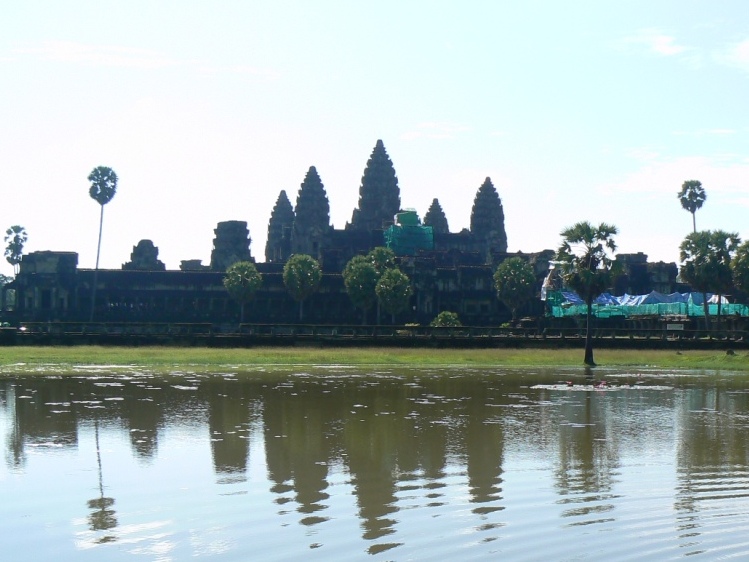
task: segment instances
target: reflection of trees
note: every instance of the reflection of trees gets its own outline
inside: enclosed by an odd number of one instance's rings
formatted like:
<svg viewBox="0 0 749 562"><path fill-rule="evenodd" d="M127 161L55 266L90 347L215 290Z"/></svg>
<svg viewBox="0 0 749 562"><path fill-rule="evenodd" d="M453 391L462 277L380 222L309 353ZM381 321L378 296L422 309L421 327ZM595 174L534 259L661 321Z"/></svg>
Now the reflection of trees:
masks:
<svg viewBox="0 0 749 562"><path fill-rule="evenodd" d="M25 439L34 442L52 442L58 445L73 446L77 445L77 426L78 418L71 406L70 397L71 385L67 380L60 384L50 384L48 380L30 381L24 378L24 384L16 387L16 421L22 426L21 431Z"/></svg>
<svg viewBox="0 0 749 562"><path fill-rule="evenodd" d="M71 395L73 395L73 382L62 380L53 380L37 377L19 377L6 382L8 400L13 400L8 406L12 413L12 425L6 460L12 467L21 467L25 461L25 448L30 444L41 444L67 447L77 445L77 426L78 418L71 406Z"/></svg>
<svg viewBox="0 0 749 562"><path fill-rule="evenodd" d="M12 381L4 381L1 392L0 404L8 413L9 418L14 420L10 427L9 434L7 439L6 462L11 469L17 469L24 466L26 459L22 431L16 415L15 386Z"/></svg>
<svg viewBox="0 0 749 562"><path fill-rule="evenodd" d="M98 471L99 497L87 501L87 507L93 511L88 515L90 529L94 531L109 531L117 526L116 510L110 509L116 501L112 498L104 496L103 473L102 469L101 452L99 434L99 424L98 419L95 419L95 441ZM102 534L95 542L100 544L114 542L117 538L112 534Z"/></svg>
<svg viewBox="0 0 749 562"><path fill-rule="evenodd" d="M559 464L555 475L559 492L563 498L559 500L560 505L568 506L561 514L565 517L586 518L570 524L586 524L610 520L602 515L614 509L611 494L614 482L614 472L618 465L618 454L615 436L607 430L607 422L610 416L603 408L609 403L603 395L599 396L593 391L582 392L581 403L576 401L563 403L561 412L562 420L559 427Z"/></svg>
<svg viewBox="0 0 749 562"><path fill-rule="evenodd" d="M279 494L278 503L282 504L291 499L282 495L294 491L298 509L303 516L300 522L306 525L314 525L328 520L321 512L328 507L324 502L330 497L325 491L327 487L328 468L332 460L333 421L338 414L337 408L326 399L327 395L321 385L300 381L292 388L279 386L265 393L263 413L265 434L266 456L269 476L274 483L273 491Z"/></svg>
<svg viewBox="0 0 749 562"><path fill-rule="evenodd" d="M130 385L128 389L128 398L123 405L123 418L129 428L131 447L139 458L148 461L154 458L158 449L158 434L164 423L164 402L161 397L165 393L165 389L156 389L142 385Z"/></svg>
<svg viewBox="0 0 749 562"><path fill-rule="evenodd" d="M129 378L101 375L94 377L47 377L35 375L27 377L21 376L5 381L6 392L9 402L7 406L12 422L6 461L10 466L21 466L27 445L35 445L73 447L77 445L79 422L97 419L108 424L123 425L129 430L132 447L136 455L143 458L150 458L156 453L159 433L166 418L171 417L173 423L190 423L201 418L203 410L195 404L195 393L178 390L151 377Z"/></svg>
<svg viewBox="0 0 749 562"><path fill-rule="evenodd" d="M502 468L504 445L504 438L502 424L490 418L497 412L486 386L480 386L469 398L466 418L465 445L468 477L472 503L483 504L473 509L474 513L485 515L504 508L497 503L501 498Z"/></svg>
<svg viewBox="0 0 749 562"><path fill-rule="evenodd" d="M250 413L249 407L251 390L249 386L234 379L228 379L222 378L209 380L201 385L201 395L205 397L208 404L208 420L215 471L220 475L232 475L231 481L238 477L244 479L249 451L249 434L248 429Z"/></svg>
<svg viewBox="0 0 749 562"><path fill-rule="evenodd" d="M392 415L392 408L403 400L397 394L397 389L385 380L376 385L351 388L347 407L343 414L343 429L345 448L348 454L348 463L351 473L364 529L363 537L368 540L375 540L394 533L395 520L390 515L396 511L396 475L398 471L398 459L399 441L404 438L404 426L407 420L402 416Z"/></svg>
<svg viewBox="0 0 749 562"><path fill-rule="evenodd" d="M741 386L743 381L719 379L712 388L699 387L686 390L686 400L679 405L680 427L683 437L678 440L677 463L678 481L675 504L680 537L686 541L685 546L696 547L695 537L701 536L700 527L704 517L700 514L706 510L717 510L722 506L732 505L738 500L749 497L746 488L736 489L736 476L745 473L749 464L749 446L746 438L749 397Z"/></svg>

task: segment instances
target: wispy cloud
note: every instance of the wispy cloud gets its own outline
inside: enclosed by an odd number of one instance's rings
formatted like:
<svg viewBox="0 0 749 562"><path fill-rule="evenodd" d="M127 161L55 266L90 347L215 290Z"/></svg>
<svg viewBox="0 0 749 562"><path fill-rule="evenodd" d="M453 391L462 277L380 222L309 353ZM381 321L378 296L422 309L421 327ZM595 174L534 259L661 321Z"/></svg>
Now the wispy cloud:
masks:
<svg viewBox="0 0 749 562"><path fill-rule="evenodd" d="M434 139L438 140L454 138L458 134L472 130L467 126L459 124L440 122L425 122L416 125L413 129L400 135L400 138L404 140L413 140L421 138Z"/></svg>
<svg viewBox="0 0 749 562"><path fill-rule="evenodd" d="M160 51L120 46L87 44L69 41L46 41L38 45L15 48L12 52L14 57L29 56L45 61L103 67L132 68L150 70L179 67L196 70L202 73L224 73L249 75L272 79L278 78L279 73L275 70L247 65L218 65L202 60L182 60Z"/></svg>
<svg viewBox="0 0 749 562"><path fill-rule="evenodd" d="M743 41L729 45L724 51L720 52L716 55L716 59L721 63L726 65L735 67L745 71L749 72L749 38Z"/></svg>
<svg viewBox="0 0 749 562"><path fill-rule="evenodd" d="M650 28L640 30L633 35L624 38L623 42L625 46L642 48L654 54L662 56L674 56L685 52L690 49L685 46L677 44L676 39L672 36L666 34L657 29Z"/></svg>

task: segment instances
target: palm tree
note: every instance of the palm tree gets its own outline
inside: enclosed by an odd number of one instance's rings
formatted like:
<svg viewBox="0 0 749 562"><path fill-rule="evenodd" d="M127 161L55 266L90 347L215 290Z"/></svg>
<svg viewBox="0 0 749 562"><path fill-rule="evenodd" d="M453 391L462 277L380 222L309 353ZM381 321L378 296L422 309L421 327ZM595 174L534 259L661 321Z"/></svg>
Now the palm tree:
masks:
<svg viewBox="0 0 749 562"><path fill-rule="evenodd" d="M695 214L697 210L701 208L706 198L706 193L700 181L694 180L689 180L684 182L678 195L682 208L691 213L693 218L693 232L696 232L696 223Z"/></svg>
<svg viewBox="0 0 749 562"><path fill-rule="evenodd" d="M592 311L592 301L611 285L612 278L613 258L608 254L616 251L616 245L613 238L618 232L616 226L603 223L595 227L586 221L577 223L559 233L564 238L555 258L560 262L562 277L566 285L576 291L587 305L586 324L586 335L584 365L594 366L591 325Z"/></svg>
<svg viewBox="0 0 749 562"><path fill-rule="evenodd" d="M91 309L90 320L93 321L94 316L96 292L102 233L104 206L111 201L116 192L118 178L116 174L110 167L100 166L93 169L87 179L91 184L89 190L90 197L98 202L101 207L96 263L93 283Z"/></svg>
<svg viewBox="0 0 749 562"><path fill-rule="evenodd" d="M706 327L709 332L711 328L708 305L706 296L708 291L716 293L718 297L718 320L720 324L721 296L733 289L733 281L731 263L739 248L740 241L738 233L731 233L720 230L714 231L700 231L688 235L680 245L680 256L681 264L680 273L683 279L695 289L703 293L703 303Z"/></svg>
<svg viewBox="0 0 749 562"><path fill-rule="evenodd" d="M15 275L19 273L19 265L22 260L23 248L28 238L25 228L19 225L14 225L6 230L4 241L8 243L5 252L6 260L13 266Z"/></svg>

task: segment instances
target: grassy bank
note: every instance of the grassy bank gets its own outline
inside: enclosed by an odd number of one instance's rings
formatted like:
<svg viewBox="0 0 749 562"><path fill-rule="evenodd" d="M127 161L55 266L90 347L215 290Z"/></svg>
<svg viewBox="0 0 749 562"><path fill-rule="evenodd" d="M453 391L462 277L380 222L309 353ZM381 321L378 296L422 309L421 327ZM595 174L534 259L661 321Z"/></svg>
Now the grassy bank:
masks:
<svg viewBox="0 0 749 562"><path fill-rule="evenodd" d="M0 373L27 372L31 369L45 365L56 365L57 369L77 366L144 367L159 371L166 371L189 366L191 370L208 371L227 366L232 367L274 365L327 365L454 366L561 367L582 366L583 349L481 349L477 350L455 349L347 348L280 348L276 347L239 349L152 347L138 348L80 346L76 347L0 347ZM749 372L749 353L742 351L732 355L716 351L665 351L655 350L641 351L600 349L595 352L596 362L602 367L638 367L649 368L726 370Z"/></svg>

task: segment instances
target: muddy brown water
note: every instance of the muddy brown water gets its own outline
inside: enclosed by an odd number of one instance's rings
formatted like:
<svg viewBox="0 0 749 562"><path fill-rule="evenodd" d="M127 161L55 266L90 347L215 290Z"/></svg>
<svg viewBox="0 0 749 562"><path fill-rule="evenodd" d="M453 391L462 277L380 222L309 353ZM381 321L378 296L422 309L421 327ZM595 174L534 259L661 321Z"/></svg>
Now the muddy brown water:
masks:
<svg viewBox="0 0 749 562"><path fill-rule="evenodd" d="M596 370L592 377L578 369L407 369L347 367L228 370L224 373L155 375L143 370L84 369L62 376L52 364L36 375L0 375L0 443L4 457L0 472L0 525L3 530L3 560L264 560L648 560L749 558L749 376L736 373Z"/></svg>

